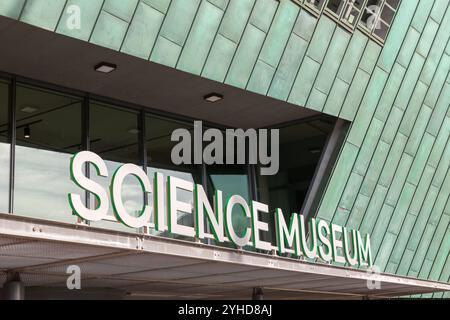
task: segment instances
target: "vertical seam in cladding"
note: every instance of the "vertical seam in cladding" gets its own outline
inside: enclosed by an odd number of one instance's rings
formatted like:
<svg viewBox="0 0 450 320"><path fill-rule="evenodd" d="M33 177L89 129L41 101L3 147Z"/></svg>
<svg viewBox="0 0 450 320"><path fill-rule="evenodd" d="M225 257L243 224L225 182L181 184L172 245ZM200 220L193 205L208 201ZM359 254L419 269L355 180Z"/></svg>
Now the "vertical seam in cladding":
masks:
<svg viewBox="0 0 450 320"><path fill-rule="evenodd" d="M247 28L250 23L249 22L257 2L257 0L254 0L252 7L248 16L247 21L244 28L243 29L235 48L234 52L231 59L226 72L223 78L222 84L223 83L225 83L230 71L232 65L235 58L240 45ZM219 32L221 26L219 24L218 33L224 36Z"/></svg>
<svg viewBox="0 0 450 320"><path fill-rule="evenodd" d="M307 54L309 50L311 43L313 39L313 36L316 31L322 16L318 16L318 17L311 15L312 14L307 11L309 10L305 10L308 14L312 16L316 21L314 27L314 29L309 40L304 52L305 52L302 58L302 60L297 71L293 81L286 99L288 102L292 94L292 92L300 72L302 66L305 60L308 55Z"/></svg>
<svg viewBox="0 0 450 320"><path fill-rule="evenodd" d="M430 213L425 224L425 228L428 223L430 219L432 213L436 205L436 204L438 197L442 190L443 186L443 183L439 188L436 198L431 208ZM412 228L413 231L417 223L420 214L420 210L422 209L425 204L426 197L420 208L419 213L414 222L413 229ZM414 255L408 268L407 274L411 271L411 267L417 252L414 252ZM450 168L447 168L446 174L443 176L446 177L450 172ZM433 186L430 180L430 184L427 190L427 195L430 188ZM433 174L433 178L432 179L436 176L437 172L437 170L435 170ZM441 161L444 155L444 153L442 153L440 157L440 161ZM441 130L444 122L444 120L441 124L439 132ZM412 232L408 238L407 244L409 241L412 235ZM448 144L450 141L450 137L446 139ZM433 148L435 143L437 139L434 139L433 145L432 149ZM424 261L423 261L421 266L419 270L419 273L423 265ZM431 151L427 159L427 163L430 156L431 156ZM423 232L420 236L420 240L421 240L423 236ZM412 203L408 206L408 212L410 207ZM422 178L423 174L422 172L422 174L419 183ZM402 254L401 260L402 260L404 255ZM425 136L426 132L422 135ZM432 235L434 236L435 231ZM441 95L442 93L443 89L442 91L441 89ZM397 268L396 272L399 269ZM423 136L422 138L423 141Z"/></svg>
<svg viewBox="0 0 450 320"><path fill-rule="evenodd" d="M54 29L53 32L56 32L57 29L63 16L66 9L67 3L68 5L68 0L65 0L64 7L63 5L62 10L59 17Z"/></svg>
<svg viewBox="0 0 450 320"><path fill-rule="evenodd" d="M97 25L99 19L103 10L103 8L105 4L106 0L103 0L103 2L101 6L98 14L93 25L92 29L87 41L88 42L90 43L95 29Z"/></svg>
<svg viewBox="0 0 450 320"><path fill-rule="evenodd" d="M336 82L336 79L340 78L339 79L344 82L348 85L347 91L344 96L342 103L337 113L337 116L339 116L341 112L343 106L350 90L351 85L356 75L359 68L359 66L364 56L364 53L368 45L369 41L371 41L369 37L366 35L362 33L366 39L367 39L365 43L364 48L358 61L358 63L352 76L351 79L350 83L348 83L339 77L339 72L341 68L343 60L344 60L348 52L352 38L354 37L354 32L348 42L348 43L338 69L337 73L332 82L330 91L325 100L324 105L322 109L322 111L324 110L328 101L329 101L331 92Z"/></svg>
<svg viewBox="0 0 450 320"><path fill-rule="evenodd" d="M163 18L159 27L153 44L148 56L146 60L150 61L151 57L152 54L156 45L158 37L162 36L161 34L160 36L161 30L166 20L167 15L171 7L174 0L170 0L169 4L165 13L162 13L164 17ZM158 11L160 12L159 9Z"/></svg>
<svg viewBox="0 0 450 320"><path fill-rule="evenodd" d="M324 188L325 191L321 195L316 211L316 215L318 216L321 207L331 181L332 181L337 166L340 158L344 149L345 143L347 143L347 139L350 133L350 129L348 129L343 144L340 149L337 159L333 165L333 169L331 171L327 182ZM303 56L302 61L300 64L289 92L287 99L288 100L291 95L296 81L299 75L302 66L312 41L312 37L311 37L305 50L305 54ZM313 35L316 31L317 27L319 23L320 16L317 20L312 33ZM357 67L353 76L352 82L356 74ZM367 48L368 40L365 45L364 50ZM333 222L334 214L333 212L333 217L329 220ZM349 85L349 89L345 95L347 97L350 87ZM350 176L350 174L345 183L346 185ZM339 118L340 109L337 117ZM333 35L336 30L336 28L333 32ZM361 57L362 58L364 54L362 54ZM353 145L355 144L350 143ZM336 76L337 78L337 73ZM328 95L327 98L328 100Z"/></svg>
<svg viewBox="0 0 450 320"><path fill-rule="evenodd" d="M177 60L174 66L175 69L178 69L179 62L185 47L187 41L192 30L194 24L198 16L199 11L204 2L206 2L206 0L200 0L199 4L197 8L194 16L191 23L190 24L189 30L186 35L186 37L183 42L184 43L180 46L181 48L181 49L177 58Z"/></svg>
<svg viewBox="0 0 450 320"><path fill-rule="evenodd" d="M273 16L272 16L270 24L266 32L264 32L264 39L261 45L259 50L258 55L254 64L253 63L252 71L251 71L244 88L247 89L251 78L252 76L260 56L265 43L267 39L267 37L272 26L277 12L280 6L280 3L278 2L276 10L274 12ZM262 31L261 29L254 25L250 22L252 25Z"/></svg>
<svg viewBox="0 0 450 320"><path fill-rule="evenodd" d="M415 157L412 157L413 161L410 166L403 185L402 190L403 192L405 184L409 182L407 180L413 166L414 161ZM389 186L386 194L383 199L383 204L384 204L394 181L393 178ZM386 229L381 239L380 243L380 247L377 248L377 253L375 259L377 258L378 254L378 250L381 246L384 240L386 233L387 229ZM390 216L386 228L388 228L395 212L395 209ZM399 170L400 163L398 163L394 172L394 178ZM380 175L377 180L377 185L380 178L382 172L386 165L386 161L383 165ZM378 216L374 225L371 231L372 233L379 220L379 216ZM389 147L388 156L392 148L393 144ZM421 139L421 143L423 140L425 135L425 131ZM411 201L408 206L407 214L411 205ZM394 207L397 208L398 204L398 199ZM423 175L423 171L420 176L419 181L420 181ZM413 123L417 123L418 116L417 114L415 122ZM403 147L402 155L404 154L404 150L406 147L406 143L404 149ZM414 195L417 190L417 185L415 187ZM397 241L398 237L394 243L394 248ZM402 121L404 117L404 113L402 114ZM422 68L422 70L425 64L425 60ZM410 101L412 97L412 94L410 98L408 101ZM430 156L429 154L427 160ZM403 254L402 256L401 260L403 258ZM408 64L411 65L411 62ZM389 257L390 258L392 251ZM403 219L402 225L404 221ZM430 90L430 88L427 89ZM400 195L401 196L402 191ZM409 137L408 140L409 142Z"/></svg>
<svg viewBox="0 0 450 320"><path fill-rule="evenodd" d="M444 55L442 54L433 76L433 80L435 78L438 68L442 60ZM425 170L424 169L419 180L419 184L416 187L416 189L413 196L415 195ZM436 142L437 138L435 136L434 139L432 147L429 149L432 150ZM440 90L439 97L441 96L444 89L444 85ZM427 132L425 130L422 136L421 141L422 142ZM431 151L427 158L427 163L426 161L425 167L428 163L428 160L431 155ZM427 93L431 90L432 90L432 86L428 86ZM438 132L441 130L443 125L444 121L441 122L440 128ZM411 201L408 207L407 211L408 213L412 203ZM431 211L434 208L437 198L436 196L435 202L434 202ZM418 113L417 115L414 124L417 122L419 115ZM433 178L432 179L434 178L437 172L437 170L435 170L433 174ZM427 189L427 191L431 188L432 184L430 181L430 185ZM413 230L416 224L417 220L417 217L414 223L413 228ZM402 260L404 256L404 251L401 257L400 262ZM439 189L438 194L439 194L442 188L442 184ZM440 161L442 160L443 154L443 152L440 157ZM412 162L410 170L408 172L408 176L413 164ZM410 235L407 242L408 243L411 237L411 233ZM424 206L424 202L420 207L420 209ZM410 265L407 272L409 273L410 271ZM397 242L398 238L394 244L394 248ZM411 260L411 264L414 258L415 254ZM430 118L427 123L428 124L431 119L431 115ZM400 266L397 266L396 272L398 272L398 267ZM392 251L389 258L390 260L392 253ZM450 139L447 139L447 144L449 140L450 142ZM403 151L406 147L406 144L403 149ZM433 44L435 40L434 38L433 42ZM427 223L428 221L430 219L427 219ZM438 98L437 102L440 99ZM406 181L405 179L405 183L406 185ZM420 211L419 209L419 213L420 215Z"/></svg>
<svg viewBox="0 0 450 320"><path fill-rule="evenodd" d="M266 97L267 96L271 88L281 62L291 39L291 38L294 33L294 29L297 21L299 17L302 10L301 6L300 8L299 6L299 10L295 18L295 20L292 26L291 31L284 47L281 54L276 67L275 68L274 72L270 81L268 85L268 87L265 93Z"/></svg>
<svg viewBox="0 0 450 320"><path fill-rule="evenodd" d="M224 18L230 4L231 0L229 2L228 0L226 7L223 9L220 8L216 6L218 8L223 11L223 13L220 21L218 25L217 29L215 33L214 39L213 39L209 48L201 69L199 75L202 75L204 71L204 69L207 63L208 59L209 58L213 47L218 35L219 35L220 26L222 25L223 21Z"/></svg>
<svg viewBox="0 0 450 320"><path fill-rule="evenodd" d="M309 92L305 102L305 107L309 105L311 95L315 88L315 86L316 82L324 63L328 52L332 42L337 30L338 30L339 27L338 27L337 23L334 29L333 33L328 44L323 57L321 63L319 63L320 66L313 80L311 89ZM324 105L320 108L321 109L316 111L320 112L324 109ZM310 109L316 110L313 106L309 106ZM347 33L349 31L343 30ZM328 92L327 96L327 98L329 94ZM348 47L348 42L347 45Z"/></svg>
<svg viewBox="0 0 450 320"><path fill-rule="evenodd" d="M374 111L374 115L378 107L383 96L383 94L389 81L389 76L385 83L381 94L378 100ZM351 128L349 130L349 134L354 126L354 121L357 117L357 116L360 111L361 103L353 119ZM357 160L361 151L362 145L359 149L358 153L352 167L351 172L353 172ZM367 169L368 171L373 160L374 156L376 152L376 146L375 148L369 161L369 165ZM363 53L360 62L356 71L352 79L352 84L353 82L360 64L364 56L364 51ZM377 68L378 64L382 51L381 49L379 55L378 53L377 61L374 68ZM358 225L360 226L364 220L365 214L368 212L366 207L366 211ZM337 207L342 200L342 198L345 190L344 186L344 190L341 195L338 202ZM370 83L370 79L363 95L363 99L367 92L367 89ZM365 179L364 179L358 189L358 194L360 194L360 191ZM367 130L364 135L363 141L365 141L369 130ZM386 126L387 120L384 123L381 133L383 132ZM369 129L373 121L373 116L369 123L368 127ZM397 60L400 52L400 50L398 50L395 61ZM366 44L366 50L370 40L370 37ZM350 178L350 174L345 184L346 186ZM346 223L348 223L351 213L347 218ZM405 42L405 37L402 42L401 48ZM350 212L353 210L354 202L351 207ZM378 140L377 147L381 138L381 134ZM402 81L406 74L406 70L402 78ZM370 198L369 203L373 196L373 192L372 195L368 198ZM350 86L346 96L347 97L350 90ZM332 218L333 220L336 212L334 212ZM387 71L379 67L382 71L386 72ZM367 175L367 170L364 177L365 178ZM377 181L380 180L378 176ZM417 5L415 11L415 13L417 9ZM357 197L354 201L356 202ZM342 110L342 105L340 110ZM346 140L349 137L347 136ZM396 95L398 95L398 91ZM392 111L392 107L390 111ZM389 155L389 150L388 153ZM381 176L381 171L380 174ZM375 223L376 225L376 220Z"/></svg>
<svg viewBox="0 0 450 320"><path fill-rule="evenodd" d="M437 234L436 233L441 222L445 215L446 214L441 214L439 221L437 224L430 241L429 245L431 245ZM427 254L425 253L424 259L422 262L420 267L418 271L419 276L422 271L424 266L427 259ZM442 239L439 246L440 247L445 240L445 233L448 227L449 226L447 226ZM450 202L450 196L449 196L444 206L444 209ZM430 274L431 270L430 268L430 273L429 271L425 278L428 279L428 278ZM450 169L447 169L447 173L448 175L450 171ZM450 141L450 136L447 141L448 144ZM410 269L409 267L407 273L409 273ZM438 251L437 249L436 254L437 256ZM412 261L413 261L415 256L414 256ZM428 220L427 223L428 225Z"/></svg>
<svg viewBox="0 0 450 320"><path fill-rule="evenodd" d="M354 74L353 72L352 81L351 79L349 84L348 82L348 88L346 94L345 92L344 100L342 100L342 103L338 113L337 112L337 116L338 118L341 113L343 106L344 108L345 100L347 100L348 94L350 90L352 84L355 79L356 75L358 72L358 70L363 70L359 68L359 66L363 58L364 58L364 52L366 51L367 47L369 44L370 39L369 37L364 47L364 49L363 53L362 53L357 66L356 67ZM351 122L352 122L352 124L355 119L358 112L357 110ZM336 77L334 80L333 85L336 80L337 76ZM351 127L348 131L350 132ZM328 102L328 98L327 96L327 100ZM365 91L364 94L365 96Z"/></svg>
<svg viewBox="0 0 450 320"><path fill-rule="evenodd" d="M441 279L443 275L445 269L446 263L444 263L444 264L439 277L438 279ZM449 253L448 252L446 262L449 260L450 256L450 250ZM450 274L446 281L449 282L450 280ZM441 281L443 280L438 280Z"/></svg>
<svg viewBox="0 0 450 320"><path fill-rule="evenodd" d="M391 29L395 22L398 17L398 13L401 8L402 2L400 2L400 4L395 13L395 15L393 21L391 22L387 37L380 52L380 56L386 44L390 34ZM407 31L406 29L405 36L402 41L402 45L400 46L396 55L396 60L395 58L394 62L390 68L390 70L385 70L383 67L385 66L381 66L379 67L388 73L391 73L393 67L397 59L406 37L408 29ZM408 27L412 26L412 22L416 14L419 7L419 2L422 0L418 0L418 2L415 8ZM428 18L430 16L431 10L428 14ZM436 0L431 0L434 2L433 7ZM406 0L404 1L408 1L410 0ZM378 65L378 60L377 63Z"/></svg>
<svg viewBox="0 0 450 320"><path fill-rule="evenodd" d="M362 112L361 108L361 104L360 104L354 118L353 119L351 127L348 131L346 139L347 140L350 133L352 129L355 124L355 120L359 112ZM374 111L374 115L379 105L389 80L389 76L385 83L381 94L379 98L376 106ZM335 217L336 211L339 204L342 200L345 191L345 187L340 196L332 217L331 220L332 222ZM370 37L366 43L366 47L363 53L359 64L352 79L352 84L354 81L354 79L358 70L364 55L365 50L366 50L370 40ZM375 64L374 71L377 67L386 73L387 71L378 66L379 61L382 53L381 49L377 57L377 61ZM324 193L320 202L319 208L321 207L325 195L328 191L328 187L329 183L333 177L334 169L332 174L329 182L328 182L326 191ZM351 172L353 172L355 165L361 151L361 147L359 147L358 153L354 162L352 166ZM350 213L347 218L345 224L347 224L353 209L355 203L353 203L350 209ZM364 214L359 222L359 227L360 227L367 213L367 207ZM376 147L372 154L369 164L372 163L374 156L376 152ZM365 96L370 83L370 79L366 87L362 100ZM358 189L358 194L360 194L360 191L365 179L363 181ZM364 135L363 141L365 141L368 133L368 129ZM396 55L395 61L397 60L400 52L400 48ZM346 186L350 178L351 174L350 173L345 183ZM383 128L381 132L383 132L386 126L387 120L384 123ZM405 42L405 38L403 38L401 48ZM373 116L368 127L369 128L373 121ZM369 204L373 197L373 192L370 197ZM376 219L373 228L376 226L378 219ZM346 95L347 98L350 89L350 85ZM382 169L379 176L378 175L377 182L378 182L380 176L383 169ZM381 134L378 140L377 147L381 138ZM418 6L415 7L414 14L415 14ZM367 177L367 170L364 177L365 178ZM402 79L406 76L406 70L405 74ZM370 164L367 169L369 171ZM342 110L342 105L341 107L340 114ZM386 198L387 192L384 198ZM382 167L384 168L385 163ZM354 201L356 202L357 197ZM389 155L390 147L388 153ZM336 161L335 168L337 164ZM372 229L370 233L374 230ZM398 91L396 95L398 95ZM383 202L384 205L384 199Z"/></svg>
<svg viewBox="0 0 450 320"><path fill-rule="evenodd" d="M122 49L126 39L127 39L128 33L132 23L135 17L137 11L139 7L142 2L143 1L139 0L136 4L136 6L130 19L130 21L127 21L127 26L126 31L123 38L120 46L118 50L116 51L121 52L122 52Z"/></svg>
<svg viewBox="0 0 450 320"><path fill-rule="evenodd" d="M26 6L28 2L28 0L25 0L18 16L17 20L20 21L21 21L22 15Z"/></svg>
<svg viewBox="0 0 450 320"><path fill-rule="evenodd" d="M389 227L393 218L395 211L396 210L394 210L390 216L389 219L387 226L380 243L377 249L376 250L375 260L377 259L379 251L378 251L381 247L385 238L387 230ZM400 198L404 190L405 185L411 182L408 182L408 176L409 176L412 169L413 169L414 161L416 158L417 154L413 157L413 161L410 166L401 190L399 197ZM412 203L411 200L408 205L408 207L406 211L406 214L401 223L401 225L399 233L400 233L402 229L408 213ZM398 236L397 234L395 241L391 250L387 261L389 261L392 255L392 253L398 241ZM385 202L394 181L394 179L393 179L390 184L388 190L384 198L383 204ZM419 181L419 184L424 174L425 168L421 172L420 176ZM394 175L395 176L399 169L400 165L400 163L398 163ZM422 136L420 145L426 135L426 131L425 131ZM413 198L416 193L418 188L417 184L414 191L413 196ZM395 209L398 207L399 203L398 198L395 207ZM421 69L422 70L424 69L425 63L425 59ZM436 39L437 33L436 33L434 37L433 42L434 43ZM413 94L412 94L408 101L408 105L411 100ZM402 156L404 153L404 149L406 148L406 144L403 149ZM431 153L427 156L427 163ZM416 50L419 44L420 40L419 38L419 40L416 47ZM404 254L402 254L400 261L403 259ZM432 145L435 145L434 144L436 140L435 137ZM383 166L383 170L385 168L386 162L385 162ZM421 206L422 209L425 203L424 201ZM414 231L414 226L416 225L417 219L416 220L414 224L413 229ZM408 243L410 239L412 234L408 237ZM437 67L434 74L434 76L435 76L437 72ZM411 66L411 61L410 61L408 70ZM403 120L405 112L403 112L402 119ZM415 122L416 123L417 123L418 115L417 116ZM442 121L440 128L442 128L443 123ZM409 273L411 265L411 263L408 270ZM434 201L433 204L432 208L434 207L435 203ZM378 216L376 220L378 222L379 218ZM441 90L441 94L442 93L444 86ZM389 152L392 148L392 144L391 146ZM427 91L431 89L429 87ZM432 186L430 184L430 186L427 190ZM440 58L442 59L443 54ZM379 181L380 176L377 180ZM397 273L398 268L398 266L396 271ZM417 82L416 85L417 87ZM408 140L409 142L409 137Z"/></svg>
<svg viewBox="0 0 450 320"><path fill-rule="evenodd" d="M350 181L351 172L354 172L354 168L359 155L361 151L362 146L357 146L358 149L357 155L353 164L349 175L344 185L347 186L349 179ZM357 109L359 110L355 113L355 117L353 119L352 124L348 131L345 142L351 143L352 145L356 146L356 145L351 142L347 140L351 132L355 120L360 108L361 104ZM336 211L339 206L339 204L342 200L345 190L345 186L343 191L339 198L339 199L331 219L332 222L335 217ZM353 83L359 68L359 66L364 56L363 52L360 62L357 67L352 79L351 83ZM348 96L351 87L350 84L345 96L343 106L342 104L339 114L341 113L344 103ZM363 101L370 83L370 78L366 88L365 86L363 97L361 101ZM353 209L353 204L350 209L350 213L346 219L346 223L347 223ZM368 130L364 134L363 142L367 136ZM387 79L385 85L384 83L383 91L387 84L388 80ZM368 42L367 41L364 51L367 49ZM375 152L371 156L370 162L371 162ZM382 95L380 95L380 99L378 100L377 107L378 105ZM358 195L361 188L361 185L358 189ZM372 122L372 118L369 124L369 128ZM322 197L320 205L321 207L323 197ZM380 53L378 57L379 59ZM367 172L364 176L366 176ZM356 202L356 197L355 200Z"/></svg>
<svg viewBox="0 0 450 320"><path fill-rule="evenodd" d="M446 262L445 262L444 262L441 272L438 274L440 274L438 280L442 275L442 273L445 267ZM437 252L438 255L440 249L443 247L444 243L444 241L442 241L439 246L439 248ZM434 263L428 275L428 280L431 275L431 271L432 273L433 269ZM450 255L450 250L448 254L447 255L447 259L446 257L445 261L448 261L447 260ZM442 240L445 240L445 236L444 234L444 239Z"/></svg>

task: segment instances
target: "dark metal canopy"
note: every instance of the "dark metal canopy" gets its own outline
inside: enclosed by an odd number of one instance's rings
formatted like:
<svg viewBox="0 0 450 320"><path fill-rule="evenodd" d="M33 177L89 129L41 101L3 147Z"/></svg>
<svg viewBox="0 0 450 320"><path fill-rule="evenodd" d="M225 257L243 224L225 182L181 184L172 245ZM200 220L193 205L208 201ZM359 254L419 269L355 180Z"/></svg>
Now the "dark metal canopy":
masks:
<svg viewBox="0 0 450 320"><path fill-rule="evenodd" d="M317 115L315 111L213 81L139 58L51 32L4 17L0 17L0 41L3 45L1 49L0 71L88 93L95 95L152 109L229 127L244 128L259 128L301 119ZM107 62L117 65L117 69L112 73L106 74L95 71L95 67L101 62ZM215 103L205 101L203 97L213 92L218 93L225 98Z"/></svg>
<svg viewBox="0 0 450 320"><path fill-rule="evenodd" d="M360 299L366 297L377 299L450 290L450 284L435 282L384 274L376 275L365 271L322 264L315 264L298 260L204 245L197 243L96 229L78 225L52 223L9 215L0 215L0 285L4 284L8 272L19 273L28 293L28 297L69 297L79 294L81 298L94 297L164 299L250 299L254 287L262 287L265 299ZM67 267L74 264L81 268L81 292L70 292L66 287Z"/></svg>

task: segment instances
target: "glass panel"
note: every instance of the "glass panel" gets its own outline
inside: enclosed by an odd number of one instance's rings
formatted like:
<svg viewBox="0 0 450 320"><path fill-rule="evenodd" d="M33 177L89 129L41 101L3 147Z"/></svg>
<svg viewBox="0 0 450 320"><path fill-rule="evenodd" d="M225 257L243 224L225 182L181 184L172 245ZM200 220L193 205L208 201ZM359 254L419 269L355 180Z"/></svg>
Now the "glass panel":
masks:
<svg viewBox="0 0 450 320"><path fill-rule="evenodd" d="M247 170L247 166L243 165L214 165L212 166L208 166L207 170L208 174L208 184L210 188L209 192L210 196L210 201L212 201L215 190L221 190L223 194L224 215L225 213L225 206L229 197L233 195L241 195L250 205L252 198L250 195ZM246 216L244 210L239 206L234 206L233 217L232 219L234 228L237 235L242 236L251 222ZM223 245L229 247L235 247L231 242ZM251 246L244 248L247 250L252 250Z"/></svg>
<svg viewBox="0 0 450 320"><path fill-rule="evenodd" d="M397 9L400 2L400 0L386 0L386 3L390 5L392 8Z"/></svg>
<svg viewBox="0 0 450 320"><path fill-rule="evenodd" d="M324 5L326 0L305 0L305 3L313 7L319 11L321 11Z"/></svg>
<svg viewBox="0 0 450 320"><path fill-rule="evenodd" d="M7 213L9 209L9 200L8 202L9 194L9 185L10 151L10 146L8 138L8 91L9 85L5 82L0 80L0 213Z"/></svg>
<svg viewBox="0 0 450 320"><path fill-rule="evenodd" d="M389 26L384 23L385 22L380 21L380 22L375 29L374 34L381 38L381 39L385 40L389 29Z"/></svg>
<svg viewBox="0 0 450 320"><path fill-rule="evenodd" d="M179 129L185 129L193 136L193 125L191 124L169 120L149 115L146 118L146 145L148 164L147 173L153 184L154 172L163 173L165 183L168 175L195 183L201 184L201 173L200 166L186 164L176 165L172 162L171 155L172 149L178 142L171 141L171 137L174 130ZM178 223L187 226L194 227L194 220L193 214L187 214L183 212L178 212ZM180 201L193 204L193 193L182 190L178 190L177 197ZM153 230L149 230L150 233L170 237L192 241L194 239L175 235L170 235L166 232L160 233ZM152 203L154 197L150 196L148 201ZM152 216L152 222L154 222L154 216ZM167 227L167 220L165 224Z"/></svg>
<svg viewBox="0 0 450 320"><path fill-rule="evenodd" d="M300 213L316 168L326 141L328 136L332 130L334 125L334 119L323 118L291 126L280 128L280 166L279 171L276 175L270 176L261 176L258 169L258 192L261 202L269 204L270 215L266 215L268 224L274 226L274 213L277 208L282 209L284 216L288 222L292 213ZM275 246L275 235L272 229L272 234L267 241L271 240ZM305 211L305 215L310 214Z"/></svg>
<svg viewBox="0 0 450 320"><path fill-rule="evenodd" d="M337 15L340 16L341 13L345 3L345 0L329 0L327 4L327 8L333 12Z"/></svg>
<svg viewBox="0 0 450 320"><path fill-rule="evenodd" d="M356 8L360 10L361 10L364 3L364 0L350 0L349 3L349 5L351 5Z"/></svg>
<svg viewBox="0 0 450 320"><path fill-rule="evenodd" d="M385 5L383 8L380 17L381 15L381 19L389 25L390 25L393 19L395 13L389 6Z"/></svg>
<svg viewBox="0 0 450 320"><path fill-rule="evenodd" d="M343 18L345 21L353 26L355 26L356 22L357 22L360 11L350 4L346 7L346 8L344 12Z"/></svg>
<svg viewBox="0 0 450 320"><path fill-rule="evenodd" d="M93 102L90 105L90 142L91 146L90 150L99 155L105 162L107 166L109 176L106 178L97 176L95 168L90 168L91 179L98 182L107 190L108 190L114 172L122 165L128 163L133 163L138 165L142 165L140 160L138 142L139 138L138 121L138 114L131 111L126 111L109 105ZM125 180L122 189L122 200L127 210L131 214L139 214L144 204L144 194L138 180L132 176L128 176ZM136 230L128 227L116 220L110 200L110 205L108 213L110 221L103 221L91 223L92 226L127 232L139 232L142 230ZM92 209L97 206L96 199L92 194L90 197L90 205Z"/></svg>
<svg viewBox="0 0 450 320"><path fill-rule="evenodd" d="M69 166L72 155L81 150L81 112L82 102L80 98L68 96L37 88L19 85L17 88L16 121L17 139L15 173L15 193L14 212L20 215L73 223L78 220L72 213L68 201L68 192L80 193L80 189L71 181Z"/></svg>
<svg viewBox="0 0 450 320"><path fill-rule="evenodd" d="M372 30L377 20L377 17L379 13L382 2L381 0L368 0L367 5L366 3L365 9L362 15L361 22L361 24L370 30Z"/></svg>

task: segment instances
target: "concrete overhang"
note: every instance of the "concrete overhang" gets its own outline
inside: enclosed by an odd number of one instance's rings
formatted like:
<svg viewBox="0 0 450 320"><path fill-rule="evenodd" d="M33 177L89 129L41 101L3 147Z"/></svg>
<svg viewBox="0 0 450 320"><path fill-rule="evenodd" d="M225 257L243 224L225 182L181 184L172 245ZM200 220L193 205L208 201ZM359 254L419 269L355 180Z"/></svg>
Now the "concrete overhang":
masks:
<svg viewBox="0 0 450 320"><path fill-rule="evenodd" d="M381 299L413 294L446 291L450 290L450 284L384 274L377 275L361 270L308 262L301 260L248 252L171 239L134 234L130 234L91 228L86 226L55 223L10 215L0 214L0 286L5 281L7 272L19 272L27 290L39 294L58 292L57 297L71 297L66 287L68 265L78 265L81 269L83 293L93 289L97 297L110 295L112 291L126 298L169 299L249 299L253 287L263 287L265 299L357 299L366 298Z"/></svg>
<svg viewBox="0 0 450 320"><path fill-rule="evenodd" d="M154 110L162 111L229 127L244 128L259 128L292 121L318 115L318 112L210 80L112 50L51 32L4 17L0 17L0 42L2 46L0 53L0 71L26 78L53 84L98 96L105 97ZM103 60L118 65L117 70L109 74L104 74L94 71L94 67ZM226 99L216 103L205 102L203 97L212 92L221 93Z"/></svg>

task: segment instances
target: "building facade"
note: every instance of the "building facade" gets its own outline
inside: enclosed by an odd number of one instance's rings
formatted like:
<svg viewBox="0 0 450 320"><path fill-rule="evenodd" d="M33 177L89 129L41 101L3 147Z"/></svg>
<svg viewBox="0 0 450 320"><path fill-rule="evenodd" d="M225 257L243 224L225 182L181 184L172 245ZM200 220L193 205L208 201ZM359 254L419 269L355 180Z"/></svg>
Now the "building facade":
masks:
<svg viewBox="0 0 450 320"><path fill-rule="evenodd" d="M70 179L69 164L73 155L86 149L102 156L110 173L126 162L141 166L150 177L157 171L202 185L211 200L216 190L267 203L271 211L281 207L285 213L300 212L306 216L370 234L373 264L378 269L390 289L376 297L413 295L448 299L450 278L450 2L446 0L110 0L3 0L0 4L0 35L3 45L0 51L0 149L0 207L4 245L0 241L0 269L5 284L17 275L36 295L49 292L49 297L58 297L57 291L44 291L43 286L60 283L65 287L66 272L61 268L73 264L92 264L93 258L68 254L66 259L50 255L46 259L20 254L19 234L9 233L10 219L24 218L22 227L49 222L96 232L118 232L109 236L119 244L132 234L169 237L168 241L190 240L145 228L132 229L117 222L111 207L108 212L109 220L89 223L72 214L66 194L81 191ZM172 132L180 127L194 133L194 120L202 120L205 128L280 129L280 161L277 175L262 176L257 165L196 164L176 166L171 162ZM190 278L166 273L143 277L111 277L116 274L140 272L133 259L106 263L105 272L87 268L87 288L123 288L133 296L163 297L175 280ZM354 273L346 283L341 273L314 285L294 287L290 298L353 297L370 296L357 280L364 271L344 263L335 269ZM261 287L276 299L284 286L243 277L244 284L229 289L230 295L209 290L195 292L192 283L180 280L185 297L213 298L218 297L245 297L246 287ZM146 201L135 181L124 180L125 206L131 211L139 211ZM42 241L67 241L75 252L80 238L22 235ZM88 191L81 196L88 207L95 208L101 204ZM91 166L84 171L107 190L108 182L97 175ZM333 269L336 263L327 264L315 259L302 264ZM268 259L282 263L296 259L289 255ZM193 225L192 216L179 216L183 224ZM232 221L244 232L245 222L239 217ZM123 264L136 266L132 271L119 270ZM105 248L102 238L93 237L97 246ZM236 248L226 243L224 250L235 254ZM272 277L290 277L285 269ZM276 234L270 231L267 240L274 243ZM152 283L170 279L142 289L142 283ZM96 297L108 297L114 293L104 291ZM101 256L115 253L110 247ZM229 271L219 268L223 277ZM190 270L197 275L201 267ZM170 268L161 262L159 269ZM205 245L219 245L207 240ZM250 257L257 253L249 248Z"/></svg>

